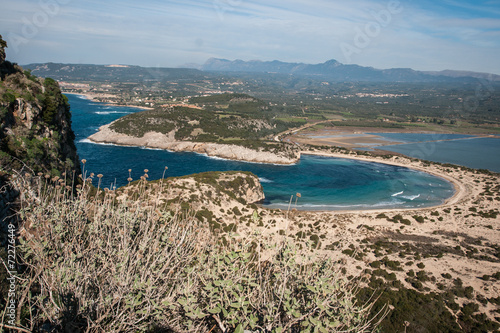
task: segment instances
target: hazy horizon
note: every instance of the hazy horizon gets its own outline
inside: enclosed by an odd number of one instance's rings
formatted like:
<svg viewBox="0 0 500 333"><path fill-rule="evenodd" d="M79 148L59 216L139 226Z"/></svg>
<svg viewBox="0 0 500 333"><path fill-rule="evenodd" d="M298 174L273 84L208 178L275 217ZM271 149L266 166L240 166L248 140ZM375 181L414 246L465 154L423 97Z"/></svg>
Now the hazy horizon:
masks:
<svg viewBox="0 0 500 333"><path fill-rule="evenodd" d="M22 64L39 63L114 64L135 65L145 67L180 67L191 63L202 64L211 58L291 62L317 64L333 59L345 64L355 64L382 69L391 68L410 68L422 71L456 70L500 74L500 63L497 59L500 52L500 0L464 1L449 0L438 3L427 0L417 2L390 0L386 1L364 0L346 3L336 0L294 0L273 2L236 0L173 0L164 2L149 0L138 3L129 0L100 2L95 0L80 2L73 0L5 0L0 13L0 32L8 44L7 59Z"/></svg>

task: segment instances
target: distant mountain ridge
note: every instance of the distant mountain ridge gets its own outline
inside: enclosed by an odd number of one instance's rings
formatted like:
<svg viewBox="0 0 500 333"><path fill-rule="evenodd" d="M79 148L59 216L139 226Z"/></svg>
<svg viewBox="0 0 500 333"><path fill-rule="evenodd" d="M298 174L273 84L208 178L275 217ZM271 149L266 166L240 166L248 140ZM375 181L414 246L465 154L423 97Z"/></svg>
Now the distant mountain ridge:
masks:
<svg viewBox="0 0 500 333"><path fill-rule="evenodd" d="M500 75L461 71L446 70L438 72L425 71L418 71L408 68L379 69L352 64L343 64L333 59L319 64L291 63L276 61L266 61L254 60L250 61L236 60L233 61L225 59L211 58L204 64L197 68L204 71L267 73L272 73L317 76L330 80L339 81L370 81L393 82L453 82L480 79L484 79L494 81L500 81Z"/></svg>
<svg viewBox="0 0 500 333"><path fill-rule="evenodd" d="M52 63L47 63L29 64L24 66L24 68L31 70L34 75L45 77L51 77L60 81L98 81L121 82L134 82L138 80L145 81L179 80L185 78L203 78L206 74L199 70L188 68L172 68L150 67L144 67L128 65L105 65L83 64L70 64Z"/></svg>
<svg viewBox="0 0 500 333"><path fill-rule="evenodd" d="M189 64L182 68L146 67L123 65L62 64L58 63L47 63L23 65L24 68L32 70L33 74L43 77L51 77L60 81L68 80L75 81L96 81L133 82L138 80L147 81L156 81L186 79L199 79L219 73L233 73L237 75L243 73L292 75L306 77L333 82L414 82L475 83L478 79L493 82L500 82L500 75L462 71L447 70L434 72L430 71L418 71L408 68L379 69L352 64L343 64L333 59L319 64L292 63L279 61L265 61L255 60L249 61L212 58L202 65Z"/></svg>

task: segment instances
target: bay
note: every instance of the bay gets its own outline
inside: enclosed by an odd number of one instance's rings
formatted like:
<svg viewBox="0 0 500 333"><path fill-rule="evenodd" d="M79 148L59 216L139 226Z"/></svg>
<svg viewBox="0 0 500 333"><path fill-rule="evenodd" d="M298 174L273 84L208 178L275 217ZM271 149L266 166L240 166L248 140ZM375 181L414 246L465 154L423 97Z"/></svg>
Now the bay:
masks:
<svg viewBox="0 0 500 333"><path fill-rule="evenodd" d="M297 203L297 209L351 210L382 208L409 208L435 206L442 203L454 193L453 185L441 178L425 173L402 167L385 164L309 155L303 155L298 163L287 166L251 163L213 158L194 153L175 153L163 150L96 144L90 142L87 137L97 131L99 127L112 121L126 114L141 111L136 108L113 106L93 102L78 95L68 95L71 106L73 126L76 137L76 144L80 159L86 159L85 169L86 173L103 174L101 187L126 186L129 174L135 180L144 174L144 170L148 169L149 179L158 179L162 177L167 166L165 177L179 176L208 171L224 171L235 170L252 172L260 178L266 198L264 206L286 208L291 196L300 193L301 197ZM293 201L295 208L295 197Z"/></svg>

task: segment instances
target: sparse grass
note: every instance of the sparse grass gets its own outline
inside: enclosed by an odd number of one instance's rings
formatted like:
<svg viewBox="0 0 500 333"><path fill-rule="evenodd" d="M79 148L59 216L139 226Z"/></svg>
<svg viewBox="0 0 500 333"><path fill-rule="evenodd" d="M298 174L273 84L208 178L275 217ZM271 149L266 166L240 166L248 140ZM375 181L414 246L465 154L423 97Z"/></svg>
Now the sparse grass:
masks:
<svg viewBox="0 0 500 333"><path fill-rule="evenodd" d="M331 260L303 254L289 241L268 245L257 237L238 239L227 235L217 240L208 230L208 221L214 217L207 211L201 210L196 214L184 209L174 211L162 206L150 192L151 185L144 179L131 185L134 193L97 190L89 185L88 179L73 195L62 187L49 186L43 177L18 178L16 185L21 191L22 208L19 215L22 232L19 238L18 257L25 269L20 276L18 305L21 313L18 324L31 332L43 329L97 332L147 332L160 330L182 332L221 332L250 330L285 331L321 329L331 332L370 332L385 313L385 307L377 316L369 317L373 300L357 303L358 281L346 277L341 265ZM314 234L310 240L319 247L319 239ZM260 260L263 252L268 253L265 260ZM229 225L230 231L236 230L236 225ZM164 185L159 181L159 194Z"/></svg>

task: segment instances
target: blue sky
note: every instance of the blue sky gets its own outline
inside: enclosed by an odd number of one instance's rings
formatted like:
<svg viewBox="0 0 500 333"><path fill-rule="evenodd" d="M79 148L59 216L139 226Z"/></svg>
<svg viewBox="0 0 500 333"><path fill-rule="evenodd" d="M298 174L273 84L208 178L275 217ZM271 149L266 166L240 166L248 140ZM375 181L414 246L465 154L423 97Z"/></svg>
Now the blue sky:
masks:
<svg viewBox="0 0 500 333"><path fill-rule="evenodd" d="M155 67L177 67L187 63L204 63L209 57L250 60L277 60L293 62L318 63L333 59L346 63L352 63L379 68L408 67L420 70L468 70L500 74L500 0L467 1L393 0L382 1L368 0L342 1L338 0L276 0L271 2L262 0L138 0L0 0L0 32L8 43L7 56L9 60L23 64L38 62L86 63L107 64L128 64Z"/></svg>

